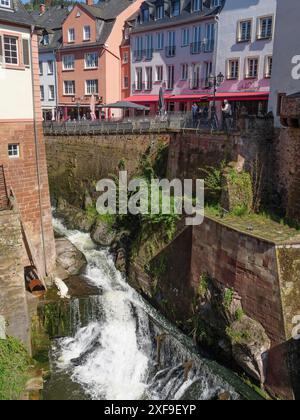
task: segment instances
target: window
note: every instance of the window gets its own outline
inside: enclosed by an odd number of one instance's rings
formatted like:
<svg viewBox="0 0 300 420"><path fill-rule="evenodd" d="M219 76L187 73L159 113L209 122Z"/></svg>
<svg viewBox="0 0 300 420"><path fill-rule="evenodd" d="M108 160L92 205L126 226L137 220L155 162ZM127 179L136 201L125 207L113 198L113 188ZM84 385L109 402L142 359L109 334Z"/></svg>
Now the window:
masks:
<svg viewBox="0 0 300 420"><path fill-rule="evenodd" d="M174 18L175 17L180 15L180 0L172 0L171 7L171 14Z"/></svg>
<svg viewBox="0 0 300 420"><path fill-rule="evenodd" d="M176 54L176 33L175 31L172 31L168 32L168 45L166 51L167 58L168 57L174 57Z"/></svg>
<svg viewBox="0 0 300 420"><path fill-rule="evenodd" d="M251 39L252 25L252 21L250 20L245 20L247 21L243 21L239 22L238 31L238 42L249 42Z"/></svg>
<svg viewBox="0 0 300 420"><path fill-rule="evenodd" d="M229 60L228 62L227 79L238 79L239 77L239 60L235 59L233 60Z"/></svg>
<svg viewBox="0 0 300 420"><path fill-rule="evenodd" d="M144 8L142 11L142 21L145 22L149 22L150 18L149 8Z"/></svg>
<svg viewBox="0 0 300 420"><path fill-rule="evenodd" d="M20 148L19 144L9 144L8 147L8 154L9 158L19 158L20 156Z"/></svg>
<svg viewBox="0 0 300 420"><path fill-rule="evenodd" d="M162 82L163 80L163 66L159 65L161 66L156 66L156 81L158 82Z"/></svg>
<svg viewBox="0 0 300 420"><path fill-rule="evenodd" d="M75 81L64 81L64 95L75 95Z"/></svg>
<svg viewBox="0 0 300 420"><path fill-rule="evenodd" d="M40 61L39 64L39 75L42 76L43 74L43 62Z"/></svg>
<svg viewBox="0 0 300 420"><path fill-rule="evenodd" d="M123 81L123 88L125 89L129 88L129 78L128 76L124 76Z"/></svg>
<svg viewBox="0 0 300 420"><path fill-rule="evenodd" d="M217 7L221 5L221 0L211 0L211 7Z"/></svg>
<svg viewBox="0 0 300 420"><path fill-rule="evenodd" d="M272 75L273 58L272 56L268 56L266 57L265 70L265 76L266 78L270 78Z"/></svg>
<svg viewBox="0 0 300 420"><path fill-rule="evenodd" d="M200 65L198 64L193 64L192 71L191 88L192 89L198 89L200 86Z"/></svg>
<svg viewBox="0 0 300 420"><path fill-rule="evenodd" d="M74 55L64 55L63 58L63 70L74 70L74 61L75 63Z"/></svg>
<svg viewBox="0 0 300 420"><path fill-rule="evenodd" d="M146 47L145 56L146 60L151 60L153 56L153 36L151 35L146 35Z"/></svg>
<svg viewBox="0 0 300 420"><path fill-rule="evenodd" d="M182 30L182 47L188 46L189 45L189 41L190 33L189 29L185 28L183 29Z"/></svg>
<svg viewBox="0 0 300 420"><path fill-rule="evenodd" d="M44 92L44 86L41 85L40 88L40 95L41 101L44 101L45 97Z"/></svg>
<svg viewBox="0 0 300 420"><path fill-rule="evenodd" d="M206 27L206 37L205 52L213 52L214 48L215 38L215 24L207 24Z"/></svg>
<svg viewBox="0 0 300 420"><path fill-rule="evenodd" d="M138 67L140 68L136 68L136 90L141 91L143 87L143 75L142 68Z"/></svg>
<svg viewBox="0 0 300 420"><path fill-rule="evenodd" d="M202 47L201 38L201 27L199 26L195 26L193 29L193 42L191 46L191 53L194 54L199 54L201 51L201 45Z"/></svg>
<svg viewBox="0 0 300 420"><path fill-rule="evenodd" d="M49 93L48 91L49 96L49 100L52 101L54 101L55 97L55 92L54 85L50 85L49 88Z"/></svg>
<svg viewBox="0 0 300 420"><path fill-rule="evenodd" d="M181 80L186 80L188 79L189 65L187 64L182 64L181 67Z"/></svg>
<svg viewBox="0 0 300 420"><path fill-rule="evenodd" d="M68 33L68 42L70 43L75 42L75 29L73 28L69 28Z"/></svg>
<svg viewBox="0 0 300 420"><path fill-rule="evenodd" d="M88 69L94 69L98 67L98 54L96 53L89 53L85 54L85 68Z"/></svg>
<svg viewBox="0 0 300 420"><path fill-rule="evenodd" d="M4 53L5 63L7 64L14 65L18 65L18 39L15 37L8 36L4 36Z"/></svg>
<svg viewBox="0 0 300 420"><path fill-rule="evenodd" d="M260 18L259 20L258 39L267 39L272 37L273 31L273 17L272 16L268 17Z"/></svg>
<svg viewBox="0 0 300 420"><path fill-rule="evenodd" d="M128 52L124 52L123 55L123 64L127 64L129 61L129 57Z"/></svg>
<svg viewBox="0 0 300 420"><path fill-rule="evenodd" d="M174 65L169 65L167 68L167 89L172 90L174 87L174 76L175 70Z"/></svg>
<svg viewBox="0 0 300 420"><path fill-rule="evenodd" d="M158 5L156 8L156 20L160 20L164 18L164 5Z"/></svg>
<svg viewBox="0 0 300 420"><path fill-rule="evenodd" d="M152 72L152 67L146 67L146 90L150 91L152 90L153 82L152 76L153 70Z"/></svg>
<svg viewBox="0 0 300 420"><path fill-rule="evenodd" d="M192 12L194 12L201 11L202 9L202 0L192 0Z"/></svg>
<svg viewBox="0 0 300 420"><path fill-rule="evenodd" d="M0 0L0 7L7 8L11 8L11 0Z"/></svg>
<svg viewBox="0 0 300 420"><path fill-rule="evenodd" d="M86 95L98 94L98 80L87 80L86 83Z"/></svg>
<svg viewBox="0 0 300 420"><path fill-rule="evenodd" d="M49 45L49 34L45 33L46 34L43 34L41 42L41 44L45 46Z"/></svg>
<svg viewBox="0 0 300 420"><path fill-rule="evenodd" d="M49 60L47 63L48 71L48 75L53 75L54 71L54 64L53 60Z"/></svg>
<svg viewBox="0 0 300 420"><path fill-rule="evenodd" d="M86 41L90 40L91 36L91 30L90 26L84 26L83 31L83 40Z"/></svg>
<svg viewBox="0 0 300 420"><path fill-rule="evenodd" d="M258 58L249 58L247 59L246 72L246 78L257 78L258 76L258 68L259 62Z"/></svg>
<svg viewBox="0 0 300 420"><path fill-rule="evenodd" d="M157 36L157 50L162 50L164 47L164 33L158 33Z"/></svg>

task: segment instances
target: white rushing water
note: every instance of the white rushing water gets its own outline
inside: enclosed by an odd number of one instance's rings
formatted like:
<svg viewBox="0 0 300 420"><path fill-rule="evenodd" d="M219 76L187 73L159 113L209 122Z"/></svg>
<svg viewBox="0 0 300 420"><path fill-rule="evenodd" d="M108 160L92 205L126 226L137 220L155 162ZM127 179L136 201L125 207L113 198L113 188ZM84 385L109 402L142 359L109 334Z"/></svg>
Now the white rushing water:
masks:
<svg viewBox="0 0 300 420"><path fill-rule="evenodd" d="M74 323L79 325L73 337L58 340L54 346L55 361L56 369L62 372L68 372L74 382L80 384L88 396L92 399L127 400L148 399L180 399L191 386L198 384L197 399L211 399L218 393L230 390L232 397L238 398L233 389L217 376L212 374L206 365L199 360L197 364L191 371L186 381L182 363L196 357L170 336L165 342L161 357L163 367L160 371L155 368L156 361L155 335L161 334L168 325L161 324L163 328L150 324L149 314L153 319L158 318L157 312L142 299L125 281L121 274L116 270L113 260L108 251L99 249L94 245L89 234L67 230L59 220L54 219L55 230L66 237L86 256L88 264L86 269L85 276L89 282L101 288L101 293L97 297L96 304L101 306L101 321L94 319L84 328L80 327L78 302L74 304ZM78 359L78 363L73 362Z"/></svg>

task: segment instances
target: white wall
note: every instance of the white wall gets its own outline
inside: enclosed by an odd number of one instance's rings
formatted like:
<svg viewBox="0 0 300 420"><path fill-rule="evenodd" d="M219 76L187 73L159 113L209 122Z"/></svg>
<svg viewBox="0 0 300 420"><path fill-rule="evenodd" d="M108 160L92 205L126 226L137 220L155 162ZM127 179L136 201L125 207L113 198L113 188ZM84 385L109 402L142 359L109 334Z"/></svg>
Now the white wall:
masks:
<svg viewBox="0 0 300 420"><path fill-rule="evenodd" d="M277 99L279 93L291 94L300 92L300 32L300 4L299 0L278 0L277 17L277 22L275 36L273 71L271 86L271 93L269 105L269 110L274 113L276 126L280 126L280 119L277 115Z"/></svg>
<svg viewBox="0 0 300 420"><path fill-rule="evenodd" d="M33 108L32 85L31 68L27 68L23 70L15 69L5 69L0 64L0 120L32 119L33 119ZM29 29L17 28L0 24L0 31L9 32L13 34L21 34L23 38L31 39Z"/></svg>
<svg viewBox="0 0 300 420"><path fill-rule="evenodd" d="M256 40L257 30L258 18L263 16L274 15L275 26L276 28L276 10L277 0L226 0L225 5L220 14L219 21L216 66L216 73L222 72L225 76L227 72L227 59L240 58L240 78L238 81L228 80L221 86L220 91L224 91L234 92L250 90L268 92L270 87L270 79L265 78L265 57L273 54L274 35L271 40ZM237 34L238 22L245 19L252 19L252 38L251 42L237 43ZM255 80L245 79L245 58L252 57L260 57L259 68L259 77Z"/></svg>

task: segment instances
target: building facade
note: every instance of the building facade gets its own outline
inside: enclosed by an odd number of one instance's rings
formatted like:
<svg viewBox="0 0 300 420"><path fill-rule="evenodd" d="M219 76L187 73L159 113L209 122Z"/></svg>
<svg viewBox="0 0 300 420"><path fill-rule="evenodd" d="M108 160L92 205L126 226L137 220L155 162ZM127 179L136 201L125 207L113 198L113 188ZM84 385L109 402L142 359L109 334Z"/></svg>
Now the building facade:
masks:
<svg viewBox="0 0 300 420"><path fill-rule="evenodd" d="M283 117L282 123L284 126L292 124L300 127L300 122L294 121L300 119L300 49L298 36L300 31L299 23L300 3L296 0L286 0L283 2L278 0L277 11L277 21L275 34L274 51L274 67L272 75L270 100L269 103L269 109L273 114L275 118L275 126L281 127L280 117Z"/></svg>
<svg viewBox="0 0 300 420"><path fill-rule="evenodd" d="M226 0L219 18L216 57L216 74L222 73L226 79L218 89L217 95L220 100L229 99L238 109L245 108L251 114L266 113L270 89L270 83L273 66L273 50L277 0Z"/></svg>
<svg viewBox="0 0 300 420"><path fill-rule="evenodd" d="M53 120L57 119L58 96L57 91L57 76L56 53L57 49L62 45L62 24L69 12L68 8L61 6L56 6L48 8L43 4L41 4L39 12L33 12L32 16L37 24L43 28L42 32L39 36L39 64L40 86L40 90L43 118L45 120Z"/></svg>
<svg viewBox="0 0 300 420"><path fill-rule="evenodd" d="M92 94L96 99L96 118L102 117L101 105L121 101L121 69L120 46L122 44L124 24L138 9L143 0L114 0L102 1L95 6L91 0L87 0L87 4L76 4L62 25L63 42L57 53L58 92L60 112L64 119L72 119L89 118Z"/></svg>
<svg viewBox="0 0 300 420"><path fill-rule="evenodd" d="M150 107L152 112L157 112L159 90L163 87L167 105L168 111L185 111L190 110L194 101L198 101L210 94L210 90L208 86L208 77L212 73L215 53L217 29L217 19L223 4L222 0L213 1L191 0L177 0L166 2L159 0L155 0L142 3L136 23L131 35L131 56L132 68L131 72L132 86L130 100Z"/></svg>
<svg viewBox="0 0 300 420"><path fill-rule="evenodd" d="M5 179L5 188L7 195L12 190L16 199L22 225L32 253L40 274L44 276L51 273L55 263L55 250L48 182L45 149L42 128L42 120L39 83L38 56L38 35L34 22L19 0L0 0L0 90L1 94L0 109L0 157L2 196L4 192L3 187ZM31 265L28 259L24 264Z"/></svg>

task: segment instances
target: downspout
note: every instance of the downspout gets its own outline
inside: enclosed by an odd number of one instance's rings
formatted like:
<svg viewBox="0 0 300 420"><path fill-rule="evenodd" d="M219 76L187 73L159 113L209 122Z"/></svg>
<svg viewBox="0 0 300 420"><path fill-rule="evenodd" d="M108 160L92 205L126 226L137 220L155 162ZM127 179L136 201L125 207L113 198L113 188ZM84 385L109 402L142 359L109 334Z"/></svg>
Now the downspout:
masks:
<svg viewBox="0 0 300 420"><path fill-rule="evenodd" d="M45 276L48 276L47 269L46 257L45 240L43 218L42 204L41 185L40 171L39 160L39 151L38 136L36 116L36 110L35 93L34 80L33 57L32 43L33 41L34 27L32 24L31 28L30 37L31 42L29 47L30 51L31 68L32 88L33 112L34 132L35 152L35 156L37 172L38 191L39 199L40 220L41 224L41 231L43 254L43 259Z"/></svg>

